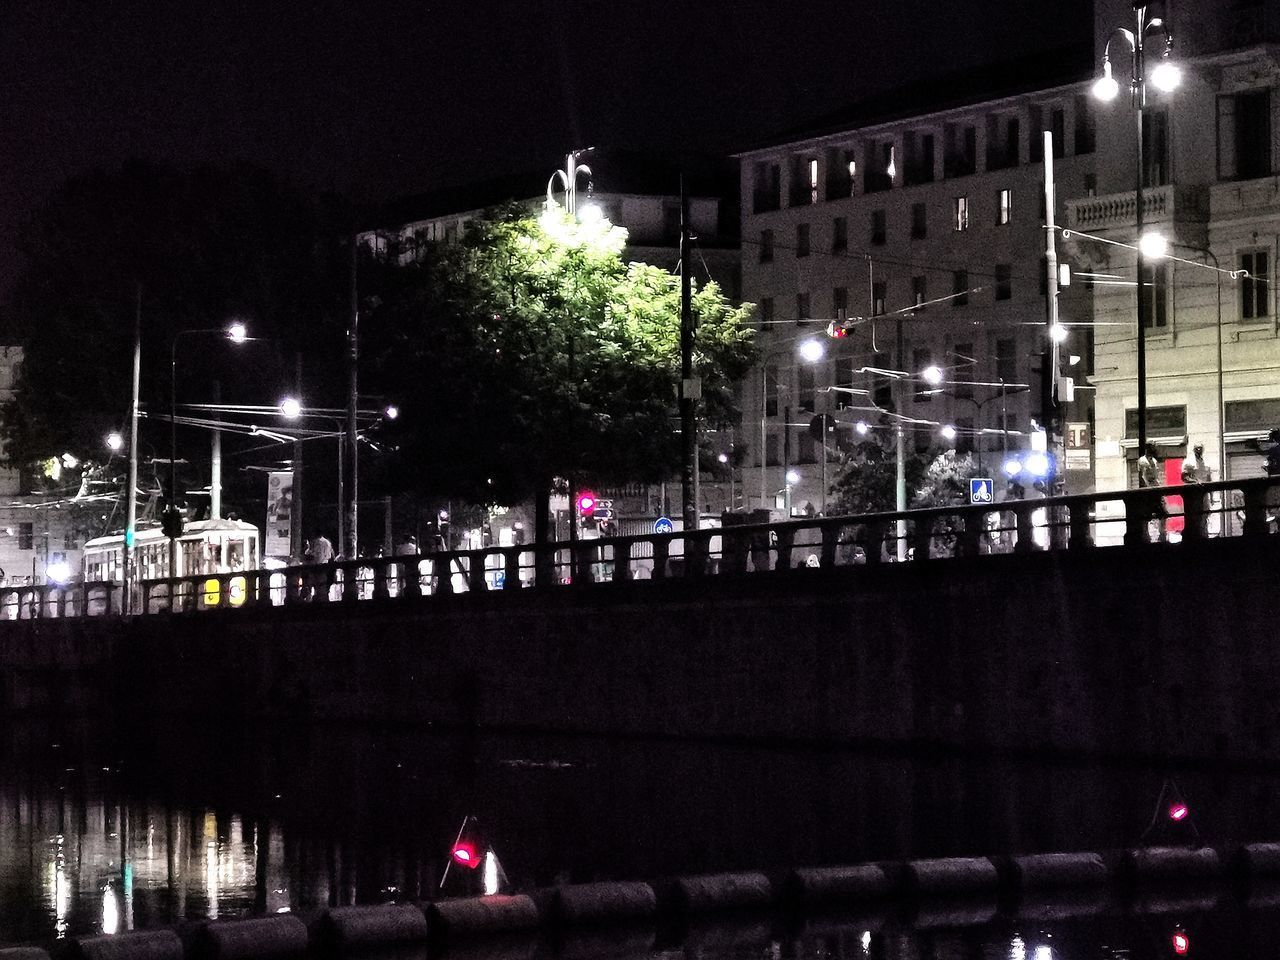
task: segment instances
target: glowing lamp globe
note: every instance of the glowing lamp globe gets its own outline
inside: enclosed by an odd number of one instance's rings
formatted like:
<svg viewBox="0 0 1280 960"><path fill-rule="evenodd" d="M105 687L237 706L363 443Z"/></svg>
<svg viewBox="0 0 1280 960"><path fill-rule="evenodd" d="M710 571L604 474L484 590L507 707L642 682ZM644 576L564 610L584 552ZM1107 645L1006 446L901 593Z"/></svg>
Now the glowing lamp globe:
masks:
<svg viewBox="0 0 1280 960"><path fill-rule="evenodd" d="M1092 87L1092 93L1098 100L1109 101L1115 99L1119 92L1119 85L1112 75L1110 61L1106 60L1103 65L1103 75L1096 80Z"/></svg>
<svg viewBox="0 0 1280 960"><path fill-rule="evenodd" d="M825 347L820 341L813 339L809 339L802 342L799 346L798 351L801 358L805 361L811 363L815 363L821 360L825 354Z"/></svg>
<svg viewBox="0 0 1280 960"><path fill-rule="evenodd" d="M1182 78L1180 69L1177 64L1167 59L1162 59L1160 63L1151 71L1150 78L1152 85L1163 92L1171 92L1179 86Z"/></svg>

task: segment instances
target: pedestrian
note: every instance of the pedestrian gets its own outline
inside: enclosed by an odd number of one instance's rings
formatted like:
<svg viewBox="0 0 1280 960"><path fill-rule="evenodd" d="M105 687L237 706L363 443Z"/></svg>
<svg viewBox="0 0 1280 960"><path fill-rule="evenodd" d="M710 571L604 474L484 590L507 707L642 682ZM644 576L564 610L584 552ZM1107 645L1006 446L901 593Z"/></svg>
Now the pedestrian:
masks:
<svg viewBox="0 0 1280 960"><path fill-rule="evenodd" d="M395 548L395 555L410 556L418 554L418 544L414 535L408 534Z"/></svg>
<svg viewBox="0 0 1280 960"><path fill-rule="evenodd" d="M1183 484L1211 482L1211 471L1204 459L1204 446L1201 442L1194 445L1192 454L1184 459L1181 471L1181 476Z"/></svg>
<svg viewBox="0 0 1280 960"><path fill-rule="evenodd" d="M1160 466L1154 444L1148 442L1142 454L1137 461L1137 478L1139 488L1154 488L1162 486L1160 482ZM1150 521L1155 520L1157 524L1159 542L1165 542L1167 538L1166 527L1166 511L1163 497L1157 497L1147 512L1148 540L1150 536Z"/></svg>
<svg viewBox="0 0 1280 960"><path fill-rule="evenodd" d="M332 544L322 533L318 533L309 543L308 550L308 563L314 567L331 564L334 559L334 553ZM318 599L327 600L329 591L330 571L326 569L313 570L308 575L310 582L310 599Z"/></svg>

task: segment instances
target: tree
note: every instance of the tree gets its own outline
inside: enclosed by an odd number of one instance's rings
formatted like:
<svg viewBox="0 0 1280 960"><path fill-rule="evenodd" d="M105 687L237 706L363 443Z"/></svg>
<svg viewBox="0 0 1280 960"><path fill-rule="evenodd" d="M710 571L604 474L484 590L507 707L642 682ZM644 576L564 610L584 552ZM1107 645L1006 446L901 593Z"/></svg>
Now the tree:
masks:
<svg viewBox="0 0 1280 960"><path fill-rule="evenodd" d="M25 261L17 282L4 343L19 343L25 352L13 398L2 411L5 455L15 465L33 465L69 451L82 460L100 458L106 433L127 427L135 307L141 293L142 343L142 458L168 456L168 425L164 422L170 391L170 339L180 330L224 327L233 317L246 320L254 337L265 339L228 357L196 338L181 341L179 382L185 402L208 402L214 377L223 383L224 401L274 404L291 379L293 351L306 343L309 375L322 382L325 357L314 348L331 335L334 361L338 361L344 320L345 232L334 229L346 214L316 203L258 167L176 169L133 161L113 171L96 171L72 178L51 194L23 226L18 244ZM179 431L180 450L207 449L207 439Z"/></svg>
<svg viewBox="0 0 1280 960"><path fill-rule="evenodd" d="M978 476L976 461L971 454L958 454L954 449L941 452L932 459L923 473L910 504L911 508L944 507L962 505L968 502L970 478Z"/></svg>
<svg viewBox="0 0 1280 960"><path fill-rule="evenodd" d="M386 266L363 328L371 332L367 350L379 388L401 405L393 440L400 448L393 481L426 495L459 497L476 503L512 505L546 493L554 477L573 477L592 483L664 480L679 466L676 400L680 371L678 278L656 267L622 260L626 231L605 223L580 225L555 212L536 219L514 206L474 222L458 244L429 244L417 263ZM754 356L746 308L733 308L713 282L697 287L692 304L697 328L695 361L702 381L702 419L706 427L727 427L735 418L733 383L748 371Z"/></svg>
<svg viewBox="0 0 1280 960"><path fill-rule="evenodd" d="M874 433L855 443L844 453L833 484L836 496L833 513L860 514L892 511L896 509L896 490L897 472L895 442L893 438ZM926 460L919 454L909 449L905 459L906 486L909 493L917 487L924 473Z"/></svg>

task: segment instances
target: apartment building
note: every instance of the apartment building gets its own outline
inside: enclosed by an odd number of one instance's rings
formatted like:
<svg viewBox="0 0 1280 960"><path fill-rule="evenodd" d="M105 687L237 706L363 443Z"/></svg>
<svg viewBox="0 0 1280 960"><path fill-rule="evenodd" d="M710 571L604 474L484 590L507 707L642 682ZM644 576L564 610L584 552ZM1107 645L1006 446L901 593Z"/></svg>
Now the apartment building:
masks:
<svg viewBox="0 0 1280 960"><path fill-rule="evenodd" d="M1034 418L1042 418L1044 353L1047 348L1043 133L1051 131L1059 219L1067 199L1097 192L1096 110L1089 94L1090 50L1074 47L1032 63L1008 64L859 107L818 130L741 153L743 299L756 303L763 362L744 388L741 437L749 449L742 477L750 506L780 507L788 485L794 513L823 509L823 450L806 429L813 416L827 412L839 423L825 454L831 458L860 431L890 433L904 421L908 443L920 451L951 446L982 453L984 472L997 476L1004 451L1026 447ZM1074 355L1081 378L1088 372L1089 326L1073 329L1062 351L1067 363ZM1071 286L1059 297L1064 316L1090 312L1091 292ZM823 359L810 363L797 347L812 338L827 347ZM831 340L825 331L831 322L849 329L846 337ZM941 383L928 383L921 375L932 366L942 373ZM1084 395L1067 416L1088 418Z"/></svg>
<svg viewBox="0 0 1280 960"><path fill-rule="evenodd" d="M1166 15L1175 40L1172 53L1182 68L1182 84L1166 94L1150 86L1144 126L1143 202L1145 227L1169 240L1171 257L1149 263L1146 277L1151 293L1144 322L1146 336L1147 432L1172 478L1190 447L1202 442L1214 479L1257 475L1264 471L1258 441L1280 424L1280 332L1273 283L1280 224L1280 178L1276 174L1280 65L1280 11L1275 3L1221 1L1170 5ZM1135 112L1124 92L1097 109L1099 195L1069 202L1067 226L1087 235L1068 243L1073 262L1110 280L1096 288L1096 456L1098 489L1135 486L1138 451L1135 252L1099 241L1135 242L1137 128ZM1096 71L1113 26L1133 28L1132 6L1119 0L1097 0ZM1119 35L1110 42L1115 75L1128 80L1129 50ZM1148 40L1149 64L1165 49L1159 34Z"/></svg>

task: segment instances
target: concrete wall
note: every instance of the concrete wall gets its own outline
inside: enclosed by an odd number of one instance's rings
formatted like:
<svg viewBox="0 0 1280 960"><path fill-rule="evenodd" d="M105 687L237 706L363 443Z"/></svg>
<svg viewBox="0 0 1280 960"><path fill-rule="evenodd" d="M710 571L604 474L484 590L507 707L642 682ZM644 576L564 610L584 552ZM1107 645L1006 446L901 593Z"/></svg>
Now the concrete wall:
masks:
<svg viewBox="0 0 1280 960"><path fill-rule="evenodd" d="M1280 704L1268 601L1280 548L1280 538L1252 547L1236 542L1152 551L1148 558L1117 547L1083 557L1047 554L905 568L804 571L695 584L639 584L427 600L414 607L243 611L176 617L4 624L0 636L0 687L8 710L121 710L153 724L168 716L429 721L447 727L823 742L935 743L973 749L1119 756L1271 758Z"/></svg>

